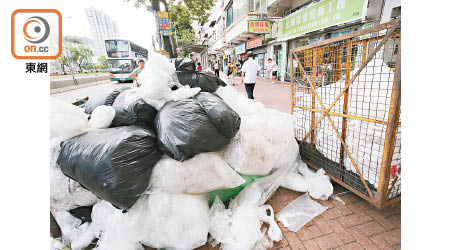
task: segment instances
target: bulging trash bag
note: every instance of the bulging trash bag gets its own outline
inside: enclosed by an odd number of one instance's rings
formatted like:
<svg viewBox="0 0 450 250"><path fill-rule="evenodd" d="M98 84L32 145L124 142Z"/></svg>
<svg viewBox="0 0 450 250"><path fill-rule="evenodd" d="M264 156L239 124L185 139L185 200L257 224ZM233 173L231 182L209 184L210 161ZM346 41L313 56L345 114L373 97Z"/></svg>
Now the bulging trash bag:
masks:
<svg viewBox="0 0 450 250"><path fill-rule="evenodd" d="M112 127L135 125L146 125L153 126L153 120L155 116L157 111L154 107L147 103L142 99L138 99L130 103L127 102L127 98L128 90L121 93L115 100L112 106L115 110L115 116L112 122Z"/></svg>
<svg viewBox="0 0 450 250"><path fill-rule="evenodd" d="M188 58L184 58L182 59L177 59L175 62L176 74L178 81L181 85L187 85L191 87L191 88L200 87L202 91L209 92L215 92L219 86L226 86L226 84L223 80L218 77L216 77L213 73L204 71L200 72L195 70L195 62Z"/></svg>
<svg viewBox="0 0 450 250"><path fill-rule="evenodd" d="M199 153L217 151L222 148L228 143L228 139L215 127L206 113L197 102L192 99L188 99L182 101L166 103L158 113L154 120L161 149L172 158L181 161L187 160Z"/></svg>
<svg viewBox="0 0 450 250"><path fill-rule="evenodd" d="M150 183L152 188L161 189L167 192L174 193L199 194L206 193L213 190L234 188L241 185L245 182L222 158L218 153L201 153L190 159L183 162L176 161L168 157L163 157L156 165L153 170Z"/></svg>
<svg viewBox="0 0 450 250"><path fill-rule="evenodd" d="M210 225L209 218L209 207L206 197L202 195L174 194L156 191L148 196L147 207L147 215L146 220L143 224L147 231L144 238L141 242L145 245L154 248L179 249L194 249L203 245L206 243Z"/></svg>
<svg viewBox="0 0 450 250"><path fill-rule="evenodd" d="M51 139L56 138L63 140L79 135L86 132L88 128L88 115L85 114L82 109L69 103L64 102L52 97L50 105L50 135Z"/></svg>
<svg viewBox="0 0 450 250"><path fill-rule="evenodd" d="M234 137L238 131L240 126L241 120L238 114L227 105L221 98L214 94L206 92L201 92L195 96L195 100L199 102L201 106L206 112L211 121L219 130L223 135L229 139Z"/></svg>
<svg viewBox="0 0 450 250"><path fill-rule="evenodd" d="M61 152L58 158L57 162L61 167L64 174L77 181L102 199L110 202L121 209L127 210L131 208L148 186L152 170L157 161L161 158L162 154L158 147L155 133L147 128L136 126L121 127L93 130L82 135L63 142L61 145Z"/></svg>
<svg viewBox="0 0 450 250"><path fill-rule="evenodd" d="M179 58L175 60L175 65L176 71L183 71L181 70L190 71L195 71L195 63L189 58Z"/></svg>
<svg viewBox="0 0 450 250"><path fill-rule="evenodd" d="M57 166L56 162L60 153L61 148L60 147L61 140L57 139L52 139L50 145L50 206L53 210L58 211L64 211L72 209L81 206L87 206L95 204L99 200L98 197L88 190L84 188L77 182L71 179L62 173L60 168Z"/></svg>
<svg viewBox="0 0 450 250"><path fill-rule="evenodd" d="M113 103L115 99L121 92L131 88L130 87L124 87L120 87L112 89L106 92L101 93L97 95L91 96L89 98L85 105L85 113L90 114L94 111L95 108L102 105L111 106L112 106Z"/></svg>
<svg viewBox="0 0 450 250"><path fill-rule="evenodd" d="M110 106L102 105L97 107L96 107L92 113L88 123L89 128L98 129L106 128L110 127L114 118L116 113L114 108Z"/></svg>
<svg viewBox="0 0 450 250"><path fill-rule="evenodd" d="M226 86L226 83L221 80L220 78L216 77L213 73L209 72L186 71L176 71L177 77L180 84L190 86L191 88L200 87L202 91L207 92L214 92L221 86Z"/></svg>

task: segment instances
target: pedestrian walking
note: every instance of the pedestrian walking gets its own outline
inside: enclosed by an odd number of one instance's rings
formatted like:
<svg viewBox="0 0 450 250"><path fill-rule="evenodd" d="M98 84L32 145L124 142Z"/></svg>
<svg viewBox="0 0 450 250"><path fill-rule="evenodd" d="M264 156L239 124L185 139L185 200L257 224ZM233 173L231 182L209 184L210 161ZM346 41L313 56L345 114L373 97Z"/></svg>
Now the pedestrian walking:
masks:
<svg viewBox="0 0 450 250"><path fill-rule="evenodd" d="M277 75L278 67L276 63L270 58L269 57L266 67L267 72L268 70L269 77L273 78L272 79L272 84L274 84L277 79Z"/></svg>
<svg viewBox="0 0 450 250"><path fill-rule="evenodd" d="M129 75L129 77L133 79L133 80L135 87L140 87L141 85L137 80L138 75L139 75L144 68L145 66L145 61L143 59L139 59L138 63L138 67L132 71Z"/></svg>
<svg viewBox="0 0 450 250"><path fill-rule="evenodd" d="M241 79L241 83L244 83L247 94L249 99L254 99L253 93L255 86L257 77L257 73L260 71L260 67L257 61L254 60L254 57L252 52L251 51L247 53L248 59L249 60L245 61L241 69L242 73Z"/></svg>
<svg viewBox="0 0 450 250"><path fill-rule="evenodd" d="M227 64L228 71L227 76L228 76L228 80L232 80L232 84L233 86L235 85L234 82L235 67L234 60L231 61L231 62Z"/></svg>
<svg viewBox="0 0 450 250"><path fill-rule="evenodd" d="M198 62L197 65L197 71L202 71L202 67L200 62Z"/></svg>
<svg viewBox="0 0 450 250"><path fill-rule="evenodd" d="M217 60L214 65L214 71L216 76L219 77L219 64Z"/></svg>

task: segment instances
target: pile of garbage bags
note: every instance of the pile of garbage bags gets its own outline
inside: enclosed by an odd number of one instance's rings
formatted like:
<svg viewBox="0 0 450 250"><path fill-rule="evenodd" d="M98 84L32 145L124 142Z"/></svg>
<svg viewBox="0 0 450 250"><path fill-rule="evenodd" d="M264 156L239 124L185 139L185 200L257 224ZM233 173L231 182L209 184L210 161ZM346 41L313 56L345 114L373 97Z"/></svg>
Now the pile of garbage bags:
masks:
<svg viewBox="0 0 450 250"><path fill-rule="evenodd" d="M137 79L143 85L139 88L118 88L89 100L84 110L52 98L50 163L51 183L51 211L62 231L62 237L52 241L53 245L63 244L75 249L84 249L95 241L96 249L121 250L143 249L143 245L155 248L178 249L193 249L208 243L221 245L221 249L265 249L271 247L274 241L281 241L281 232L274 219L274 212L270 205L264 205L281 184L305 192L309 192L314 198L327 199L332 192L332 184L323 173L309 170L299 159L299 148L294 136L293 121L290 115L266 108L260 103L248 99L213 75L195 71L190 59L177 60L173 66L163 55L150 55L149 63ZM184 80L188 71L194 81ZM298 180L305 185L299 187Z"/></svg>

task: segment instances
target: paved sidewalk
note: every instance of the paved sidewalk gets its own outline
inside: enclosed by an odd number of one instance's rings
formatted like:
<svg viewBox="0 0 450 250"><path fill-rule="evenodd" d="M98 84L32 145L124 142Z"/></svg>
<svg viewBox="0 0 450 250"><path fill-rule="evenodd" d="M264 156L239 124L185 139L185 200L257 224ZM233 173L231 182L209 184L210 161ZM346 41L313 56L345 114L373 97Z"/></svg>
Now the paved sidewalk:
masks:
<svg viewBox="0 0 450 250"><path fill-rule="evenodd" d="M336 249L340 250L377 249L401 249L401 207L400 203L395 204L380 211L364 200L337 184L334 184L334 194L342 200L344 204L331 198L327 201L316 200L329 209L304 226L297 232L290 231L277 221L283 233L283 239L271 249L294 250ZM283 112L290 112L290 87L272 84L269 79L258 78L255 90L255 99L264 103L265 107L271 107ZM267 203L271 205L276 213L304 193L288 190L280 187ZM198 249L219 249L219 245L213 248L208 244ZM245 88L239 84L234 87L245 94ZM240 78L236 77L235 84L240 83Z"/></svg>
<svg viewBox="0 0 450 250"><path fill-rule="evenodd" d="M258 77L257 80L254 91L254 96L255 100L261 102L268 108L272 108L282 112L290 113L291 109L290 99L291 95L291 91L290 84L286 82L279 82L279 81L274 84L270 83L273 82L269 79ZM244 86L241 82L241 77L235 76L234 81L235 85L233 86L238 90L246 95L246 91ZM225 74L221 71L221 78L227 78ZM228 84L231 84L231 80L229 80Z"/></svg>

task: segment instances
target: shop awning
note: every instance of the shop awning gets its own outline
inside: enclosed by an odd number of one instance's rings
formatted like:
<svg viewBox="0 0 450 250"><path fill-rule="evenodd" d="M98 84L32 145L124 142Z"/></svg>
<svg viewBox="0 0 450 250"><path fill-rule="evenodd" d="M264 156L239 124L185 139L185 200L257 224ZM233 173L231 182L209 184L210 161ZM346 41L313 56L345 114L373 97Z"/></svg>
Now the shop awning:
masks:
<svg viewBox="0 0 450 250"><path fill-rule="evenodd" d="M207 48L207 45L199 45L189 44L183 43L182 45L184 49L188 51L189 52L201 53L201 52Z"/></svg>

